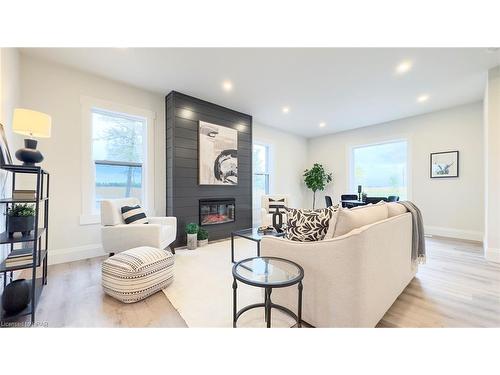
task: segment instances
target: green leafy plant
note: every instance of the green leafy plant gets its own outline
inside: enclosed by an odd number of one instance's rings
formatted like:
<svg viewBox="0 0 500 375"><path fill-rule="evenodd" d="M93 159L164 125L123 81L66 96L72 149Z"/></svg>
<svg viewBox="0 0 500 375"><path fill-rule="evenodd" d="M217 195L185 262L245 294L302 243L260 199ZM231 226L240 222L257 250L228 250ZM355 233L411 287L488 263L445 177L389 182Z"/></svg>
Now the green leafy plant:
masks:
<svg viewBox="0 0 500 375"><path fill-rule="evenodd" d="M332 182L333 178L331 173L327 173L324 168L321 164L315 163L311 169L306 169L303 174L305 183L307 187L313 191L313 210L315 207L315 194L317 190L323 191L328 183Z"/></svg>
<svg viewBox="0 0 500 375"><path fill-rule="evenodd" d="M8 216L13 217L26 217L35 216L35 210L32 204L28 204L26 203L24 204L16 204L9 208L8 212Z"/></svg>
<svg viewBox="0 0 500 375"><path fill-rule="evenodd" d="M200 227L198 231L197 239L200 240L204 240L208 239L208 231L205 229Z"/></svg>
<svg viewBox="0 0 500 375"><path fill-rule="evenodd" d="M189 223L185 225L185 230L187 234L197 234L199 229L199 226L197 224L193 223Z"/></svg>

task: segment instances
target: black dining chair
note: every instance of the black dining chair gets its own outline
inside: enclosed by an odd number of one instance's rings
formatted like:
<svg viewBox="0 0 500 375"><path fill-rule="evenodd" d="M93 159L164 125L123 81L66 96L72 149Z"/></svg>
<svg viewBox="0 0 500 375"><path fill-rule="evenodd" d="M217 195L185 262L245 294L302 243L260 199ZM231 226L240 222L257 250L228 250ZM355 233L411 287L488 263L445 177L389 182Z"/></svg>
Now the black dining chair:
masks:
<svg viewBox="0 0 500 375"><path fill-rule="evenodd" d="M355 194L344 194L342 195L341 196L341 201L350 200L358 200L358 196ZM348 203L344 202L342 202L342 207L344 208L348 208L352 206Z"/></svg>
<svg viewBox="0 0 500 375"><path fill-rule="evenodd" d="M399 196L388 196L387 201L390 202L395 202L399 201Z"/></svg>
<svg viewBox="0 0 500 375"><path fill-rule="evenodd" d="M326 207L330 207L333 206L332 198L329 196L325 196L326 206Z"/></svg>

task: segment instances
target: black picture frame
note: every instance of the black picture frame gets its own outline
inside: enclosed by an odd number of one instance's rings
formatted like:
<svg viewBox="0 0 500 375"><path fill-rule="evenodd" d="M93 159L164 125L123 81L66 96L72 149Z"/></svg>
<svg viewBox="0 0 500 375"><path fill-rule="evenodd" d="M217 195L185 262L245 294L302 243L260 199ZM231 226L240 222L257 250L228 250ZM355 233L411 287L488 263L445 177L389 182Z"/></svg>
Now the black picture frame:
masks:
<svg viewBox="0 0 500 375"><path fill-rule="evenodd" d="M3 124L0 123L0 165L12 165L12 159L9 148L8 143Z"/></svg>
<svg viewBox="0 0 500 375"><path fill-rule="evenodd" d="M460 165L459 152L458 150L454 150L452 151L447 151L431 153L430 156L430 178L438 178L436 179L445 178L458 178L459 176ZM435 173L433 169L433 162L434 158L438 155L442 156L448 154L449 154L452 159L454 165L456 162L456 174L444 174Z"/></svg>

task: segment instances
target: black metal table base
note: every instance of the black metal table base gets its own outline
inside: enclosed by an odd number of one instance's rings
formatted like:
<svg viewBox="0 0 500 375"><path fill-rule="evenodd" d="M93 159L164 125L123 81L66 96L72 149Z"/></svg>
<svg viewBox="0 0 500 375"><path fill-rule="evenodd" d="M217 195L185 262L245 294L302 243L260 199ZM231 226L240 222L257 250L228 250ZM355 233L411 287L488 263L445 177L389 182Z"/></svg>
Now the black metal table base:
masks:
<svg viewBox="0 0 500 375"><path fill-rule="evenodd" d="M279 310L291 316L296 322L298 328L302 328L302 294L303 286L301 280L298 284L298 314L296 314L289 309L281 305L273 303L271 300L272 287L265 288L265 301L262 303L251 304L237 311L237 283L236 279L233 279L233 328L237 328L237 321L242 314L250 310L263 307L265 310L265 320L267 328L271 328L271 310L274 308Z"/></svg>

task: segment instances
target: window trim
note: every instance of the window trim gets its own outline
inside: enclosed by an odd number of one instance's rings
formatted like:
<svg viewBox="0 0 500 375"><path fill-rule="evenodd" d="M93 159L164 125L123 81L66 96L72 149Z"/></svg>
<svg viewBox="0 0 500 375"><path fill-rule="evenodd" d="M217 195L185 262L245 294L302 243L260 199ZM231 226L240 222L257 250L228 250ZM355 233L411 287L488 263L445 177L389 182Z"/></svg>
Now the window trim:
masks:
<svg viewBox="0 0 500 375"><path fill-rule="evenodd" d="M254 171L253 170L252 176L253 178L253 175L258 175L267 176L267 194L269 195L271 191L271 157L270 159L271 151L271 145L260 142L253 142L252 149L252 153L253 151L253 146L257 145L258 146L262 146L265 148L266 152L265 158L266 160L266 171L262 173L258 173ZM252 157L253 159L253 154Z"/></svg>
<svg viewBox="0 0 500 375"><path fill-rule="evenodd" d="M86 96L81 96L80 101L81 109L81 204L80 225L90 225L100 223L100 212L95 209L95 161L92 156L92 110L95 108L105 111L117 113L130 117L137 117L146 119L146 141L144 144L144 160L142 164L143 172L143 179L144 187L143 192L144 200L143 204L146 211L149 215L154 215L154 198L155 142L154 138L156 126L156 114L155 112L135 107Z"/></svg>
<svg viewBox="0 0 500 375"><path fill-rule="evenodd" d="M412 162L411 158L412 152L411 138L408 136L403 136L387 139L376 140L367 143L353 144L347 145L346 149L347 155L347 167L348 175L346 188L348 193L357 193L357 186L355 186L354 169L354 150L357 148L381 145L391 143L406 142L407 148L406 158L407 164L405 177L406 179L407 200L411 200L412 196Z"/></svg>

